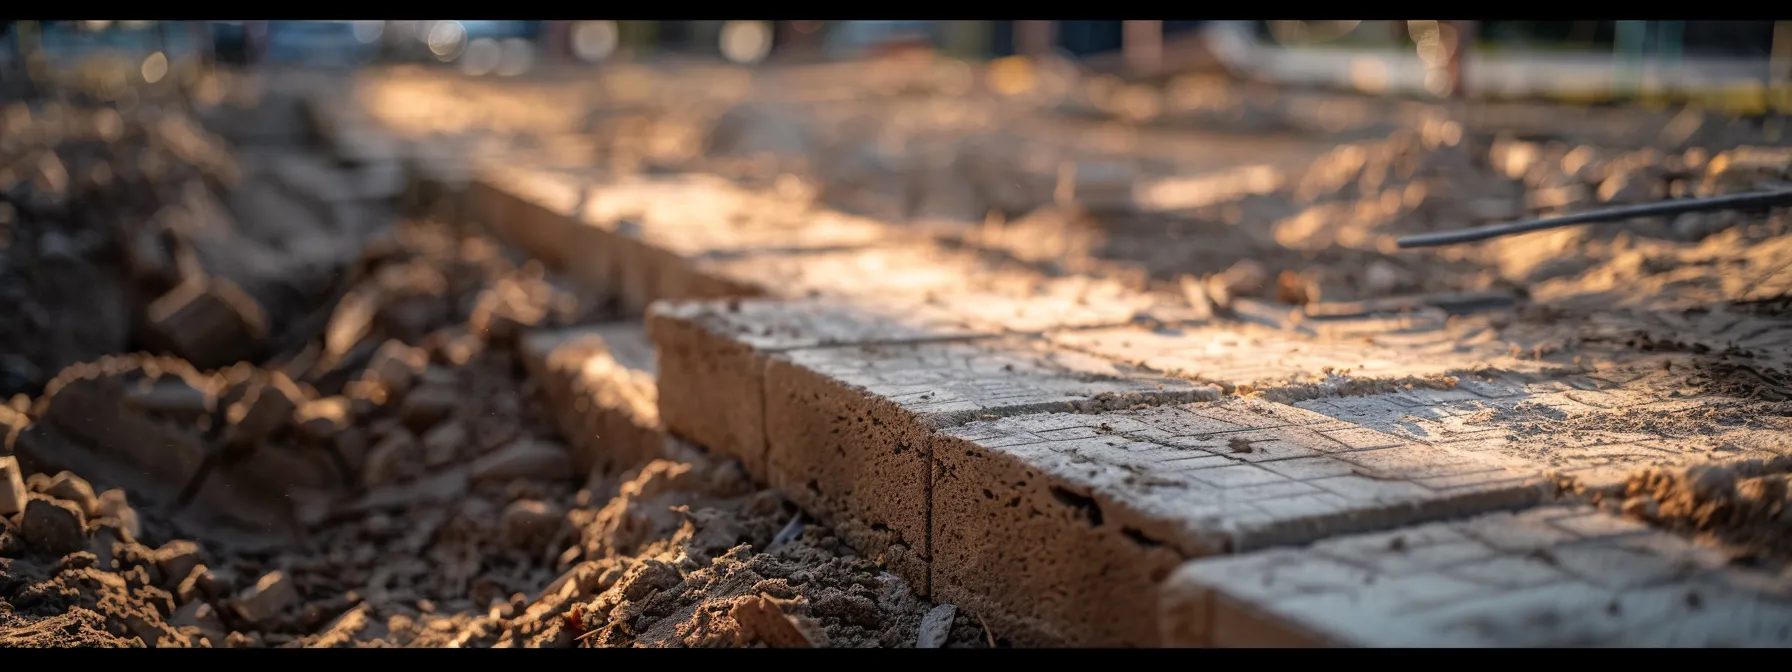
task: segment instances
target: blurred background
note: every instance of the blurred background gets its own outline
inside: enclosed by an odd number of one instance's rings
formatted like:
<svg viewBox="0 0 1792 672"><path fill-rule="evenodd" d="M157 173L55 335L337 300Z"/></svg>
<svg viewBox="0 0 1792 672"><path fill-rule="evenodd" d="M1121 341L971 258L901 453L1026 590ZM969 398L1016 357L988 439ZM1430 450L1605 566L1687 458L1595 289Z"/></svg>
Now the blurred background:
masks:
<svg viewBox="0 0 1792 672"><path fill-rule="evenodd" d="M514 76L563 65L666 59L714 59L741 64L835 60L925 51L966 59L1056 55L1074 59L1091 70L1138 78L1216 69L1266 82L1421 96L1541 97L1591 102L1632 99L1651 103L1693 100L1746 113L1784 109L1792 76L1792 22L1744 21L780 21L96 21L9 23L4 39L7 80L18 81L29 68L68 68L84 56L258 65L350 66L406 63L461 70L472 75Z"/></svg>

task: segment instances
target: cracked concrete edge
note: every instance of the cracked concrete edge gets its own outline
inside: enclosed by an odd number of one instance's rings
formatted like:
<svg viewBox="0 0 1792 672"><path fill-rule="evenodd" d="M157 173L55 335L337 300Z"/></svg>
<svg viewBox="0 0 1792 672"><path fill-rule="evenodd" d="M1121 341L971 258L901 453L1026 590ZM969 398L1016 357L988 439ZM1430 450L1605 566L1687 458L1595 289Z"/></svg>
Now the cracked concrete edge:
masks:
<svg viewBox="0 0 1792 672"><path fill-rule="evenodd" d="M1021 541L996 539L1028 521L986 522L1000 517L975 495L994 491L953 481L959 459L942 456L941 446L963 438L941 429L1045 417L1108 418L1218 395L1182 381L1130 374L1145 381L1125 390L1125 378L1074 373L1076 365L1112 374L1115 364L1046 347L1042 339L1010 336L951 341L846 344L814 338L811 332L743 329L728 320L767 315L713 303L656 306L650 317L650 335L659 346L663 372L685 365L709 372L707 377L673 375L662 379L662 408L670 428L701 443L726 446L755 473L808 510L837 522L852 543L874 556L881 555L907 579L937 595L988 613L1004 633L1018 641L1153 644L1153 622L1084 606L1076 613L1100 615L1086 622L1074 614L1028 614L1026 604L1091 604L1069 594L1108 583L1098 577L1119 567L1139 570L1123 591L1149 601L1157 580L1201 542L1165 544L1175 531L1141 532L1151 524L1110 526L1073 545L1085 516L1063 501L1090 497L1087 485L1036 472L1039 507L1053 511L1051 522ZM1022 585L973 585L972 578L1024 574L1028 562L1062 563L1085 575L1071 581L1059 576ZM1017 557L993 558L994 566L939 545L943 537L969 549L1016 547ZM706 421L730 406L741 408L744 423L720 427ZM1277 536L1319 533L1319 524L1274 531ZM1035 469L1038 454L1013 461L1012 469ZM1248 429L1215 420L1214 432ZM1142 518L1175 516L1159 507ZM1221 541L1204 552L1222 552L1232 543ZM970 479L1000 484L1015 478ZM1329 422L1309 412L1308 423ZM976 569L956 572L953 562Z"/></svg>
<svg viewBox="0 0 1792 672"><path fill-rule="evenodd" d="M914 343L826 344L802 334L694 326L708 316L745 313L709 305L664 306L655 316L703 336L693 351L727 352L745 363L735 369L758 378L758 472L805 507L883 534L854 540L872 551L919 543L930 595L975 609L1015 641L1152 645L1156 623L1100 604L1154 599L1158 580L1183 559L1313 541L1326 537L1539 505L1552 497L1551 464L1503 450L1499 415L1467 420L1473 413L1518 408L1604 413L1665 402L1622 387L1644 376L1531 381L1475 381L1450 389L1413 388L1360 396L1310 399L1294 406L1253 398L1186 404L1172 395L1143 409L1076 409L1066 402L1059 413L1040 413L1058 402L1007 396L993 408L953 408L966 400L955 385L1009 396L1027 373L988 356L1030 339L1010 336ZM1397 421L1423 408L1447 409L1431 432L1413 434L1370 422L1378 414ZM1571 456L1589 465L1603 464L1611 454L1599 437ZM1674 449L1673 436L1648 437L1660 451ZM963 354L930 358L922 353L957 349ZM1493 421L1483 429L1460 425Z"/></svg>

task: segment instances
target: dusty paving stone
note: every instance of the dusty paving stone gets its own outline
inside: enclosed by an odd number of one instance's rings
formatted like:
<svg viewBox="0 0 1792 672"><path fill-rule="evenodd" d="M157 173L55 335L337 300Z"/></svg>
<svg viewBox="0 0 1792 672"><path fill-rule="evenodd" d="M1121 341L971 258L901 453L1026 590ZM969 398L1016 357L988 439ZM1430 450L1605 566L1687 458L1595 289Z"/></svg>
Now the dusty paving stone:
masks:
<svg viewBox="0 0 1792 672"><path fill-rule="evenodd" d="M846 296L826 296L779 301L770 298L657 303L647 317L647 334L657 348L662 421L672 430L701 445L726 452L746 461L753 474L765 473L758 463L763 444L763 372L768 354L803 349L859 344L892 344L984 338L1015 331L1029 333L1089 318L1097 325L1131 321L1133 311L1048 310L1057 300L1037 303L1007 295L960 293L954 303L936 302L868 301ZM992 298L982 319L968 319L976 297Z"/></svg>
<svg viewBox="0 0 1792 672"><path fill-rule="evenodd" d="M579 238L572 236L578 206L582 199L583 186L564 176L505 167L487 167L469 186L469 203L474 208L476 219L488 226L508 244L556 268L567 266L573 254L590 251L576 244Z"/></svg>
<svg viewBox="0 0 1792 672"><path fill-rule="evenodd" d="M719 275L694 272L699 260L746 251L763 252L815 251L861 247L881 241L889 234L884 226L871 221L838 214L817 216L785 198L755 194L714 176L692 175L624 178L595 184L572 176L513 166L488 168L479 181L473 197L486 221L498 223L501 234L521 249L582 280L595 291L616 292L625 308L635 312L660 298L708 298L758 294L764 290Z"/></svg>
<svg viewBox="0 0 1792 672"><path fill-rule="evenodd" d="M1525 505L1546 495L1541 475L1354 427L1293 407L1255 400L1234 400L1094 414L1044 414L980 421L941 430L932 441L933 594L984 613L994 627L1042 643L1155 645L1154 615L1129 608L1139 600L1152 600L1158 584L1182 559L1313 540L1345 530L1364 530Z"/></svg>
<svg viewBox="0 0 1792 672"><path fill-rule="evenodd" d="M769 482L806 509L839 522L841 534L873 556L880 555L910 581L925 587L931 459L929 435L933 429L975 419L1050 410L1098 410L1217 398L1215 389L1150 374L1085 355L1045 350L1034 340L1017 337L979 341L865 345L793 350L771 357L764 370L766 451L764 463Z"/></svg>
<svg viewBox="0 0 1792 672"><path fill-rule="evenodd" d="M764 475L764 371L767 354L798 348L851 343L892 342L975 336L975 332L953 327L951 321L920 312L895 320L884 320L848 303L823 300L806 301L795 307L773 300L738 299L714 302L656 303L647 317L647 334L656 349L661 420L671 432L706 447L744 460L750 473Z"/></svg>
<svg viewBox="0 0 1792 672"><path fill-rule="evenodd" d="M963 252L912 244L822 253L743 256L696 264L694 272L716 287L744 286L758 288L750 294L791 298L824 295L855 298L860 304L882 304L883 312L921 311L942 315L970 329L1022 333L1034 333L1056 328L1089 328L1130 324L1143 319L1174 323L1199 317L1184 298L1142 291L1118 280L1083 277L1051 277ZM722 295L719 291L689 293L688 299Z"/></svg>
<svg viewBox="0 0 1792 672"><path fill-rule="evenodd" d="M195 277L190 279L149 305L147 318L160 337L165 339L174 352L204 368L227 365L250 355L267 334L267 319L261 306L234 284L222 278Z"/></svg>
<svg viewBox="0 0 1792 672"><path fill-rule="evenodd" d="M1682 360L1680 365L1622 366L1537 380L1502 378L1497 371L1466 376L1451 390L1413 389L1381 394L1312 399L1294 405L1377 432L1510 464L1530 464L1570 478L1584 487L1597 488L1620 484L1638 469L1775 458L1787 454L1785 439L1792 426L1782 403L1733 397L1714 389L1711 377L1693 363Z"/></svg>
<svg viewBox="0 0 1792 672"><path fill-rule="evenodd" d="M575 473L588 475L595 467L610 471L637 466L660 455L665 436L659 420L653 348L640 321L565 330L534 332L524 337L518 350L528 370L540 383L562 433L573 446Z"/></svg>
<svg viewBox="0 0 1792 672"><path fill-rule="evenodd" d="M1040 342L1024 338L954 340L977 332L953 326L950 316L929 325L927 312L885 319L836 300L818 299L787 303L753 300L657 305L649 317L649 332L659 349L661 413L670 431L742 459L749 472L791 496L798 504L841 525L841 533L875 556L881 554L910 582L926 587L927 498L929 475L928 434L932 429L982 417L1051 410L1093 410L1217 398L1217 389L1145 373L1134 368L1074 352L1044 350Z"/></svg>
<svg viewBox="0 0 1792 672"><path fill-rule="evenodd" d="M1055 327L1081 327L1126 324L1143 315L1162 321L1189 319L1195 315L1182 300L1135 291L1117 282L1084 278L1044 278L963 252L900 241L887 225L837 212L797 208L794 212L782 201L760 203L734 186L700 175L665 178L654 184L625 180L591 185L581 194L569 177L505 168L482 186L494 220L529 229L509 236L527 250L585 280L594 290L615 292L629 311L657 300L767 296L800 297L822 294L872 297L911 304L928 303L973 327L1029 332ZM577 215L566 215L571 200L590 205Z"/></svg>
<svg viewBox="0 0 1792 672"><path fill-rule="evenodd" d="M1792 645L1792 585L1786 577L1733 566L1723 554L1646 526L1580 506L1553 506L1326 540L1305 547L1194 561L1177 570L1167 582L1162 603L1165 643L1173 646L1578 647L1745 647Z"/></svg>
<svg viewBox="0 0 1792 672"><path fill-rule="evenodd" d="M1052 333L1051 340L1062 346L1144 366L1151 369L1234 388L1242 385L1262 389L1297 385L1334 376L1375 380L1440 378L1450 373L1496 366L1506 369L1535 370L1540 364L1510 358L1512 345L1473 334L1453 334L1437 328L1406 334L1381 331L1372 338L1329 338L1249 324L1220 323L1203 325L1073 330Z"/></svg>

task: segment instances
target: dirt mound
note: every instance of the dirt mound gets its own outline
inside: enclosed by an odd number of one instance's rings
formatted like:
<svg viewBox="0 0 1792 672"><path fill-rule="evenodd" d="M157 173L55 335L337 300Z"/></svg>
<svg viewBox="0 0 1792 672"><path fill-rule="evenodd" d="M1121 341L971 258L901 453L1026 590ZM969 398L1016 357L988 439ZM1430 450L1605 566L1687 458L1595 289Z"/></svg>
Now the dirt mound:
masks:
<svg viewBox="0 0 1792 672"><path fill-rule="evenodd" d="M31 473L19 475L25 502L0 533L0 560L8 563L0 598L7 636L32 646L84 642L157 646L914 646L930 605L868 558L858 557L824 527L793 522L795 509L773 492L755 489L737 466L686 448L626 474L576 474L513 348L523 329L587 321L599 315L553 284L536 263L515 264L487 239L459 237L446 227L413 222L367 250L347 291L312 339L266 369L245 364L205 372L173 357L109 356L65 370L29 408L8 408L21 426L11 445ZM973 646L987 640L973 616L961 615L927 632L930 641Z"/></svg>

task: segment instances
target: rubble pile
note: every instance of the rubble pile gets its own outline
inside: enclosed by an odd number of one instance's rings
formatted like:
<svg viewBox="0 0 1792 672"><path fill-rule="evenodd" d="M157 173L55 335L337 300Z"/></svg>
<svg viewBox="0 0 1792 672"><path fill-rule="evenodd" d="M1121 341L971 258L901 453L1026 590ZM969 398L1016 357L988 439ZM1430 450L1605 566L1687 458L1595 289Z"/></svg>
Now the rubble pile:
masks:
<svg viewBox="0 0 1792 672"><path fill-rule="evenodd" d="M289 646L913 646L931 608L869 558L857 557L826 529L794 519L795 509L771 491L756 490L737 467L686 448L626 473L577 474L513 348L521 332L601 318L554 284L534 261L516 264L485 238L458 238L445 227L415 222L371 245L349 274L356 278L311 344L262 368L245 363L208 371L170 357L120 354L66 369L35 401L17 396L6 409L9 457L0 463L0 576L0 642L14 645ZM973 617L931 621L929 637L969 645L986 638Z"/></svg>
<svg viewBox="0 0 1792 672"><path fill-rule="evenodd" d="M112 107L89 107L53 102L16 102L6 105L0 139L0 293L20 318L0 326L0 394L33 393L65 366L112 353L140 349L169 352L210 368L268 354L269 338L303 319L327 294L332 277L376 222L362 217L353 226L317 213L316 193L281 185L279 178L289 172L243 159L181 107L144 104L123 113ZM293 150L286 164L309 158Z"/></svg>

